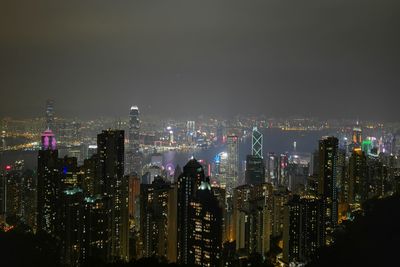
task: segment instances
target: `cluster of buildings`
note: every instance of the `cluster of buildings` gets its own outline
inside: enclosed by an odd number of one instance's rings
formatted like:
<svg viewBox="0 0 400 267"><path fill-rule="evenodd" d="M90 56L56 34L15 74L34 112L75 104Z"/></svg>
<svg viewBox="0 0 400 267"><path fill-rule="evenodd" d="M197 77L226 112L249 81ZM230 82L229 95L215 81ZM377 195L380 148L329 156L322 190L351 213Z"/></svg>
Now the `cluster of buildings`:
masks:
<svg viewBox="0 0 400 267"><path fill-rule="evenodd" d="M374 197L380 198L400 192L400 161L396 154L386 153L374 137L363 140L362 130L358 127L354 128L350 143L329 135L319 140L317 149L313 155L264 153L263 133L255 126L251 132L251 153L247 155L243 169L239 158L240 135L225 131L220 127L215 139L226 146L226 151L217 156L212 172L210 165L203 160L190 159L182 169L178 166L172 171L163 165L162 154L153 154L150 165L145 163L140 136L141 124L139 110L136 106L130 108L128 130L104 130L97 135L97 143L82 162L71 156L60 156L56 136L52 130L54 123L52 103L48 103L46 115L46 129L41 136L41 145L38 155L37 172L24 171L21 161L2 170L0 177L0 214L4 229L9 230L19 219L37 232L42 231L53 237L58 243L62 263L68 266L79 266L92 261L110 262L135 260L140 258L157 256L181 264L200 266L245 266L253 255L257 255L275 265L300 265L310 261L321 247L332 245L334 234L344 220L352 220L354 212L360 211L363 202ZM188 121L186 139L193 141L198 137L194 121Z"/></svg>

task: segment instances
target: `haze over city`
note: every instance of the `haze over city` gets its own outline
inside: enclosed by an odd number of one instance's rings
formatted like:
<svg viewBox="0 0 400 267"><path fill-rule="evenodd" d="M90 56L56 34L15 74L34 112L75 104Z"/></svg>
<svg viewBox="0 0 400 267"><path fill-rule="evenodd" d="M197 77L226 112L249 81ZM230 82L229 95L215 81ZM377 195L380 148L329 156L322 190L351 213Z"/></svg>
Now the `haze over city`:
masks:
<svg viewBox="0 0 400 267"><path fill-rule="evenodd" d="M57 103L57 115L71 117L123 116L131 103L139 103L144 114L154 114L173 117L207 115L263 114L276 117L293 116L311 116L325 118L368 118L392 121L397 119L395 109L399 97L400 37L398 33L400 2L387 0L341 1L152 1L79 1L57 2L45 0L36 2L28 1L1 1L0 20L0 98L5 100L0 107L0 116L27 117L39 116L43 111L43 100L53 98Z"/></svg>

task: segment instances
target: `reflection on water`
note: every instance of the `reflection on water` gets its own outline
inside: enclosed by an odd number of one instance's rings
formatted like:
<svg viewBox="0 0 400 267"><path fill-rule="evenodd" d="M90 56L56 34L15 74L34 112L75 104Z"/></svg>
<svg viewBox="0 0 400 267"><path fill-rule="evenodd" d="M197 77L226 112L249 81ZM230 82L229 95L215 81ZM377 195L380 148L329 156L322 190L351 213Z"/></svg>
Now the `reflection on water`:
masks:
<svg viewBox="0 0 400 267"><path fill-rule="evenodd" d="M263 129L264 138L263 151L265 157L270 152L281 153L294 151L293 144L296 141L296 151L300 152L311 153L317 149L318 141L322 136L336 134L327 130L321 131L283 131L279 129ZM191 153L172 151L164 152L164 165L172 163L175 167L178 163L182 168L192 156L198 159L202 159L211 162L217 154L223 151L226 151L226 146L214 147L204 150L200 150ZM251 138L246 138L239 146L239 157L241 161L245 160L247 154L251 154Z"/></svg>

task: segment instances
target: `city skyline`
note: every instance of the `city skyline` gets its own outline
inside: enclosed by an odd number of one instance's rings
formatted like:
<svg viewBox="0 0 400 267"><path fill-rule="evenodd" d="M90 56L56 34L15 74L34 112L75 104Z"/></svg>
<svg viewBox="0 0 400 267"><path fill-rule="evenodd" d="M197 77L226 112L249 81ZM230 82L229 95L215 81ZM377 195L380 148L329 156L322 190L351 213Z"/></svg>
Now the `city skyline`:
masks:
<svg viewBox="0 0 400 267"><path fill-rule="evenodd" d="M106 0L70 1L22 1L0 0L0 110L0 260L4 266L79 267L193 266L204 267L244 267L395 266L400 235L400 123L397 107L400 96L400 33L400 0L296 0L110 1Z"/></svg>

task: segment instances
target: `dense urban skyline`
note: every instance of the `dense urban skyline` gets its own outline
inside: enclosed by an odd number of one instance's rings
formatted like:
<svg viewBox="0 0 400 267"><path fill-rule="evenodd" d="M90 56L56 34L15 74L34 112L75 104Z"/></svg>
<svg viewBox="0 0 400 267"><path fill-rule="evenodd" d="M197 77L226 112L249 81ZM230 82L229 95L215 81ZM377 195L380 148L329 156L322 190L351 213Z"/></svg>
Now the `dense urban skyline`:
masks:
<svg viewBox="0 0 400 267"><path fill-rule="evenodd" d="M393 266L397 261L400 215L400 122L398 116L400 53L400 36L398 32L400 4L389 0L347 0L161 1L57 1L0 1L0 129L0 260L4 266L98 267L163 266L236 267Z"/></svg>
<svg viewBox="0 0 400 267"><path fill-rule="evenodd" d="M117 2L102 1L90 2L72 1L57 3L52 1L28 2L2 1L0 38L0 99L8 99L0 107L0 116L30 117L42 114L43 99L53 98L58 105L57 115L92 117L99 115L124 116L126 107L134 103L141 103L142 114L162 114L166 116L199 115L263 114L271 116L303 115L330 118L369 118L393 121L397 119L395 109L399 93L398 73L400 60L398 27L400 4L396 1L307 1L217 1L186 2L169 1L151 2L145 1Z"/></svg>

